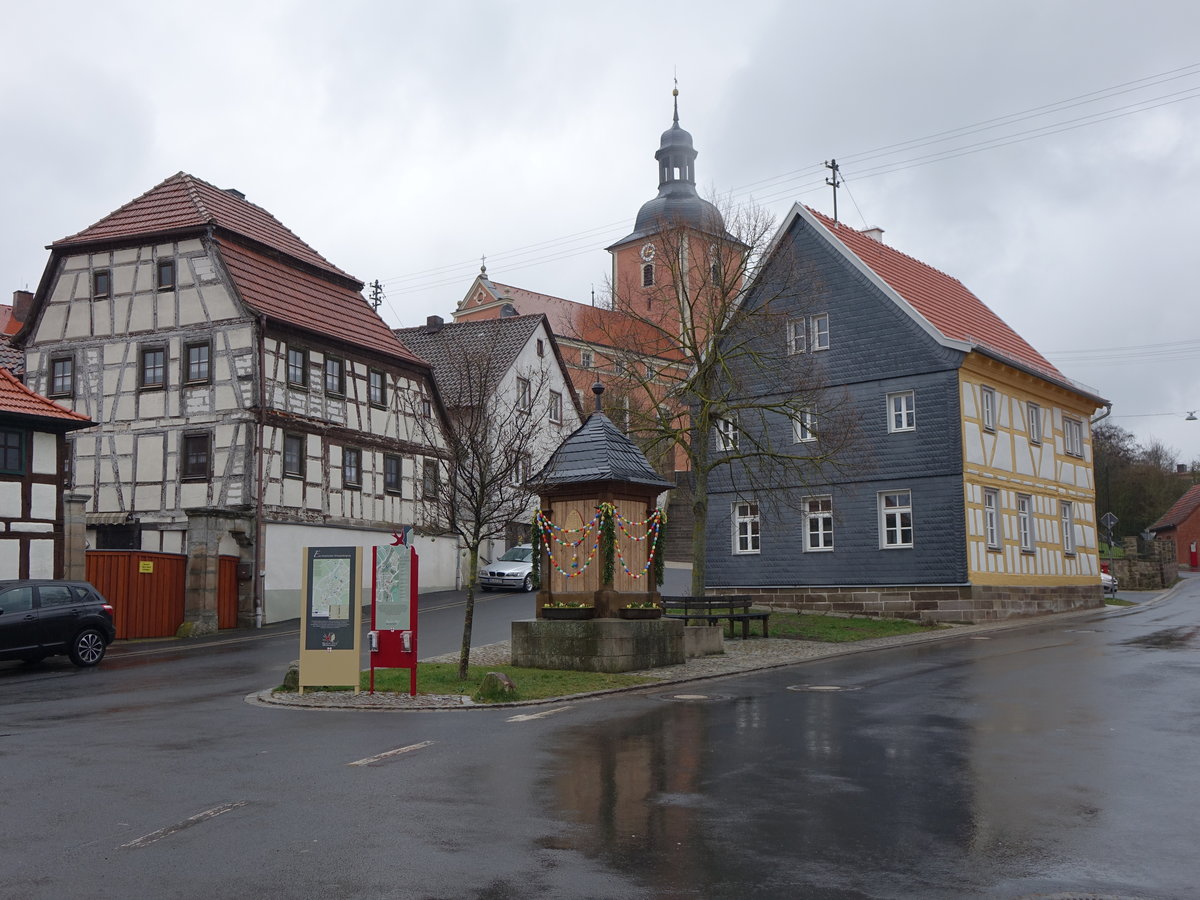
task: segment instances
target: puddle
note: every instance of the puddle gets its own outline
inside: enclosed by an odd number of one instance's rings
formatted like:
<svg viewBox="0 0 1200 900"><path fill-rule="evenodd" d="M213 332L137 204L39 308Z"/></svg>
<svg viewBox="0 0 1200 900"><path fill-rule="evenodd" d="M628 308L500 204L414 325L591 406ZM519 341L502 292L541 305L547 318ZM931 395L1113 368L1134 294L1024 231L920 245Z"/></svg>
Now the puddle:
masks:
<svg viewBox="0 0 1200 900"><path fill-rule="evenodd" d="M1198 635L1200 635L1200 626L1192 626L1160 630L1138 638L1134 638L1121 642L1125 644L1160 649L1185 649L1196 645Z"/></svg>

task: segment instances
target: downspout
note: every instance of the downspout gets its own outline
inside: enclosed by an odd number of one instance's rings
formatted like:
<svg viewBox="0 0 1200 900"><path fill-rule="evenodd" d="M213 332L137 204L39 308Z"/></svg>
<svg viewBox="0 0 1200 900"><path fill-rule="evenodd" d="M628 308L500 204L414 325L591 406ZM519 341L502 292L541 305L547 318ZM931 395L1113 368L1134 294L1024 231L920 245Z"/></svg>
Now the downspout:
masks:
<svg viewBox="0 0 1200 900"><path fill-rule="evenodd" d="M1091 419L1089 423L1092 427L1106 418L1111 415L1112 403L1105 403L1105 412L1094 419Z"/></svg>
<svg viewBox="0 0 1200 900"><path fill-rule="evenodd" d="M254 578L255 628L262 628L264 613L265 581L265 533L263 500L264 488L264 460L266 380L265 367L265 341L266 317L260 313L258 320L258 394L257 413L255 511Z"/></svg>

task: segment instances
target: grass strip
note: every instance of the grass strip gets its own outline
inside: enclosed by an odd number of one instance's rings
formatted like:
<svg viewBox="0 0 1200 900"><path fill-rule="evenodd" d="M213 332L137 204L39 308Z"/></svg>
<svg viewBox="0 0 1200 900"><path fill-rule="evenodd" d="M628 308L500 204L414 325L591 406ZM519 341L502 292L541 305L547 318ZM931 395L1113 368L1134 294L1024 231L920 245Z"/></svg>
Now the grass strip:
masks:
<svg viewBox="0 0 1200 900"><path fill-rule="evenodd" d="M926 632L933 628L939 627L901 619L857 618L809 614L802 614L774 611L771 615L769 625L770 637L777 638L836 643L851 642L875 638Z"/></svg>

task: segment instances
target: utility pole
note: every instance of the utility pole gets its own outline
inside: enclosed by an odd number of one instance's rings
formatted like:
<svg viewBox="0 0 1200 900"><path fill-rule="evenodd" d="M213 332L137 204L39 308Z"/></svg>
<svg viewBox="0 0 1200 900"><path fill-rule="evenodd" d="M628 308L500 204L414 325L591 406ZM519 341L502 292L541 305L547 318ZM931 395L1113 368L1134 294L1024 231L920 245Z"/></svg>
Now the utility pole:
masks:
<svg viewBox="0 0 1200 900"><path fill-rule="evenodd" d="M835 223L838 222L837 199L837 190L841 183L838 177L839 167L835 159L824 163L825 167L831 170L833 178L826 178L826 184L833 188L833 218Z"/></svg>
<svg viewBox="0 0 1200 900"><path fill-rule="evenodd" d="M381 284L377 279L369 285L370 289L369 301L374 309L377 311L382 303L384 295Z"/></svg>

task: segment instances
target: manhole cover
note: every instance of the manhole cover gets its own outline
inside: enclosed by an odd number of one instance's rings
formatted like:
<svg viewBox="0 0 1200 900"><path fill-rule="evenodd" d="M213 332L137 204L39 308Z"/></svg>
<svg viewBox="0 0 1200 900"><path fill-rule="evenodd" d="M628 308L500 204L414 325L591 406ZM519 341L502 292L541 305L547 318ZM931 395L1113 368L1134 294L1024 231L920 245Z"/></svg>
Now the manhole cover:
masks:
<svg viewBox="0 0 1200 900"><path fill-rule="evenodd" d="M672 702L709 702L727 699L727 695L690 693L672 694L659 693L650 696L657 700Z"/></svg>
<svg viewBox="0 0 1200 900"><path fill-rule="evenodd" d="M679 694L675 695L674 694L672 699L681 700L687 700L691 701L706 700L710 699L709 695L697 694Z"/></svg>
<svg viewBox="0 0 1200 900"><path fill-rule="evenodd" d="M789 686L787 689L791 691L802 692L850 692L860 690L856 687L836 685L813 685L803 684Z"/></svg>

